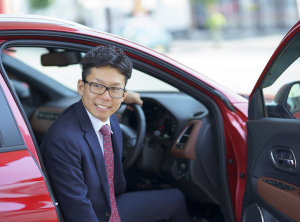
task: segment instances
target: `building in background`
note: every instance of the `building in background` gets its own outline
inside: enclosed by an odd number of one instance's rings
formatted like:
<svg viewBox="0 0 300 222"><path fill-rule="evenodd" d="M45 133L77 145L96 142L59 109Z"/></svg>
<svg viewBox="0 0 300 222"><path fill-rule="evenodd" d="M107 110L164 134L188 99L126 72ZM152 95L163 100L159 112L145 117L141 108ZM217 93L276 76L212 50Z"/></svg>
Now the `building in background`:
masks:
<svg viewBox="0 0 300 222"><path fill-rule="evenodd" d="M222 14L225 18L226 22L222 28L223 36L230 38L234 38L287 31L298 19L296 0L66 0L62 1L56 0L0 0L0 2L10 2L13 13L21 13L50 16L77 22L95 29L108 32L122 36L152 48L161 47L158 45L164 45L166 51L169 43L172 39L172 36L176 38L203 38L204 34L192 35L196 32L201 32L209 29L207 22L211 15L211 12ZM32 8L32 1L39 4L44 1L50 6L44 8ZM158 44L152 44L146 42L146 37L152 40L159 38L163 40ZM141 35L137 33L142 33L145 37L137 37L132 35Z"/></svg>
<svg viewBox="0 0 300 222"><path fill-rule="evenodd" d="M262 33L274 32L274 31L283 29L285 32L289 29L299 20L297 12L297 7L296 0L216 0L212 7L218 12L223 14L226 18L227 23L223 30L237 30L238 32L246 30L249 32ZM193 26L201 29L206 28L205 23L208 16L208 10L205 9L205 0L191 0L193 12Z"/></svg>

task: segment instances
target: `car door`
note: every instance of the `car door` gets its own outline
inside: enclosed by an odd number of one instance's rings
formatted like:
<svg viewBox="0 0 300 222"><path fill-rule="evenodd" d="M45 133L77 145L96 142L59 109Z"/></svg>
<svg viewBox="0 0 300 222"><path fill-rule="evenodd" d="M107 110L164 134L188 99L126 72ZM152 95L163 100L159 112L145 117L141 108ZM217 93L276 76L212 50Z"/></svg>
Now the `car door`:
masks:
<svg viewBox="0 0 300 222"><path fill-rule="evenodd" d="M12 89L0 73L0 160L0 221L45 221L52 222L59 221L57 214L57 208L53 196L50 194L48 184L42 171L40 165L29 130L15 101L17 97L13 97Z"/></svg>
<svg viewBox="0 0 300 222"><path fill-rule="evenodd" d="M243 200L242 216L241 220L246 222L259 221L271 222L276 221L300 221L300 168L298 165L300 158L300 121L293 114L291 110L291 103L294 98L299 99L300 97L295 94L292 89L293 86L299 86L300 74L299 60L300 52L299 22L288 33L281 42L264 70L253 91L250 97L249 103L247 127L247 169L246 188ZM277 94L269 102L267 98L272 90ZM290 97L292 93L295 97ZM295 110L299 106L294 106Z"/></svg>

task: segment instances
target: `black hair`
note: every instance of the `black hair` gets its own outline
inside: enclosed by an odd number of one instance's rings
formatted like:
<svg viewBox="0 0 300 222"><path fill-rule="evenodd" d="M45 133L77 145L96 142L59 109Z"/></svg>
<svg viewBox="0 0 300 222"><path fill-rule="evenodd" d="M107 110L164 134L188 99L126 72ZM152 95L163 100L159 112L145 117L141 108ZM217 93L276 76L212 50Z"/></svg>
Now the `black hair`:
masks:
<svg viewBox="0 0 300 222"><path fill-rule="evenodd" d="M99 46L95 47L88 51L84 57L81 60L80 65L81 63L82 73L82 80L86 80L87 77L90 73L90 69L95 67L97 68L105 66L109 66L113 68L115 68L119 70L121 74L123 74L125 78L125 85L127 84L127 80L131 77L132 69L132 62L129 58L123 51L123 50L117 48L111 45L106 45L108 46Z"/></svg>

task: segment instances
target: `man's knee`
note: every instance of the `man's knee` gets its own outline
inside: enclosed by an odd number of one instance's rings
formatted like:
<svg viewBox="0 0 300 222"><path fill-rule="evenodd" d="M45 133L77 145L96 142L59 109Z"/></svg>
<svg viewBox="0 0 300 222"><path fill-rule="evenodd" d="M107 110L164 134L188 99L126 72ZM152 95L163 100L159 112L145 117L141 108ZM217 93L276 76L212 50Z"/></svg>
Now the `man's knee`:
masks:
<svg viewBox="0 0 300 222"><path fill-rule="evenodd" d="M170 195L170 200L169 198L170 204L171 209L172 207L172 212L173 212L170 218L169 217L170 221L175 222L190 222L191 220L188 214L187 207L186 208L185 198L183 194L180 190L176 189L170 189L168 195Z"/></svg>
<svg viewBox="0 0 300 222"><path fill-rule="evenodd" d="M178 189L170 189L169 191L169 195L171 199L170 201L171 201L175 208L179 208L183 206L185 206L185 198L182 192Z"/></svg>

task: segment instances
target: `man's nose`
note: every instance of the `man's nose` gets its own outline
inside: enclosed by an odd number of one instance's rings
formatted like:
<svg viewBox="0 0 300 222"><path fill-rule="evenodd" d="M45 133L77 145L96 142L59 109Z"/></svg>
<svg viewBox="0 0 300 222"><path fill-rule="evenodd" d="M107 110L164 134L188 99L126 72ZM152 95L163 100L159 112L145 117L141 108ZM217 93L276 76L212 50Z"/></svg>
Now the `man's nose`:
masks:
<svg viewBox="0 0 300 222"><path fill-rule="evenodd" d="M111 98L107 89L101 96L104 100L111 100Z"/></svg>

